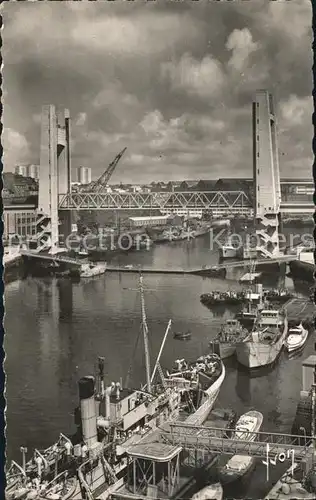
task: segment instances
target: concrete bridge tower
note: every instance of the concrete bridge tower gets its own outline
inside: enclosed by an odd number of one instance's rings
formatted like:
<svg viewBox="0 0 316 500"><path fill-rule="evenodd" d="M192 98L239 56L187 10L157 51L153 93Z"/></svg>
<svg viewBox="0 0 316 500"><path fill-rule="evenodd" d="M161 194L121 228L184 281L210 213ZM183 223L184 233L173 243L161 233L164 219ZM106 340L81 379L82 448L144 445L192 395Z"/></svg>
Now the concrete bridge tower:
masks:
<svg viewBox="0 0 316 500"><path fill-rule="evenodd" d="M37 235L38 251L45 249L50 249L53 254L58 249L59 235L58 202L60 194L70 193L71 179L70 150L70 117L69 112L66 108L62 113L57 113L54 105L46 105L42 107L41 128L40 163L39 178L38 217L37 226Z"/></svg>
<svg viewBox="0 0 316 500"><path fill-rule="evenodd" d="M273 258L280 254L279 245L279 229L281 194L278 152L276 122L274 105L272 95L265 90L260 90L256 92L255 99L253 103L253 153L254 187L255 191L254 198L254 215L256 224L257 246L257 250L260 256Z"/></svg>

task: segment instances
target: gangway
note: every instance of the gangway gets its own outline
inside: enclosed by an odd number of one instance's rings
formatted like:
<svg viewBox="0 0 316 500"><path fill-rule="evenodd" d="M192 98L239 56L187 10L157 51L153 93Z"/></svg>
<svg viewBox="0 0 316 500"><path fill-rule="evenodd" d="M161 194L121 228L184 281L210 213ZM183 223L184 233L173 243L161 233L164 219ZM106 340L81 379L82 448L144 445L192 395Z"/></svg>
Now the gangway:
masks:
<svg viewBox="0 0 316 500"><path fill-rule="evenodd" d="M180 446L185 450L203 451L201 452L233 455L237 454L242 455L247 455L266 459L268 454L271 459L282 454L287 458L294 458L296 462L300 461L305 457L308 452L308 445L311 441L313 437L307 436L265 432L253 432L247 431L250 440L245 441L227 436L228 429L223 428L211 427L197 426L184 423L172 423L170 426L170 431L162 431L161 438L164 442L174 445Z"/></svg>

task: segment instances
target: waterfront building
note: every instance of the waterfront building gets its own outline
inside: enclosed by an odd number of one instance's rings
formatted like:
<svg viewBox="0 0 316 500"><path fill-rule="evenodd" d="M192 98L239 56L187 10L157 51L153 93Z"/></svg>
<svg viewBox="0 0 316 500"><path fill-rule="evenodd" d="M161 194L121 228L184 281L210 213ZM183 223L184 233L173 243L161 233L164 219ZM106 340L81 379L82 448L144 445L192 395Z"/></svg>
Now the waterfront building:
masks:
<svg viewBox="0 0 316 500"><path fill-rule="evenodd" d="M190 218L202 218L203 213L203 209L190 209L190 210L179 208L175 208L171 209L162 209L161 212L164 215L176 215L182 217L182 216Z"/></svg>
<svg viewBox="0 0 316 500"><path fill-rule="evenodd" d="M134 217L130 217L129 220L132 226L136 227L151 226L166 225L171 220L170 215L160 215L158 216L152 216Z"/></svg>
<svg viewBox="0 0 316 500"><path fill-rule="evenodd" d="M3 218L4 225L3 234L3 239L6 240L14 236L27 237L32 236L36 234L36 223L37 217L36 210L34 207L26 205L13 205L4 209Z"/></svg>

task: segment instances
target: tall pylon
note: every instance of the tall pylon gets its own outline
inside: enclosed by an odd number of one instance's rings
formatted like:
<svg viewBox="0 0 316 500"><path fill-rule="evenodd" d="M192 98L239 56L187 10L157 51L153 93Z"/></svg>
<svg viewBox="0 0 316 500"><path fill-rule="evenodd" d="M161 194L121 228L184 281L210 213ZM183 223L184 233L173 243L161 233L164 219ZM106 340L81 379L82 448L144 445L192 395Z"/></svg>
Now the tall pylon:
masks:
<svg viewBox="0 0 316 500"><path fill-rule="evenodd" d="M255 204L254 211L257 240L257 252L262 256L270 258L276 257L280 255L279 242L279 228L281 196L279 165L278 155L277 134L276 120L273 99L272 95L266 90L258 90L255 96L252 115L253 119L253 163L254 185L255 192L254 199Z"/></svg>
<svg viewBox="0 0 316 500"><path fill-rule="evenodd" d="M40 158L38 210L37 233L38 251L45 249L49 249L53 253L57 250L59 241L59 232L58 205L59 195L70 192L71 180L70 149L70 115L67 109L58 114L54 105L46 105L42 107L41 122L41 135Z"/></svg>

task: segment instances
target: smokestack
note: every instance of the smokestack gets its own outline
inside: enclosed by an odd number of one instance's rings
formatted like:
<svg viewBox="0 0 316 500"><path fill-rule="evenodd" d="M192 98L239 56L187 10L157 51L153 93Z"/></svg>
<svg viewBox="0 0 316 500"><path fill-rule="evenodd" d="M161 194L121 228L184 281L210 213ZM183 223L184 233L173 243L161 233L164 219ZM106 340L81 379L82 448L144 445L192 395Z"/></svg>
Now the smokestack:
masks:
<svg viewBox="0 0 316 500"><path fill-rule="evenodd" d="M95 381L94 377L90 376L86 376L79 380L79 393L81 413L81 419L83 439L89 449L97 442L97 416L96 412L95 389Z"/></svg>

